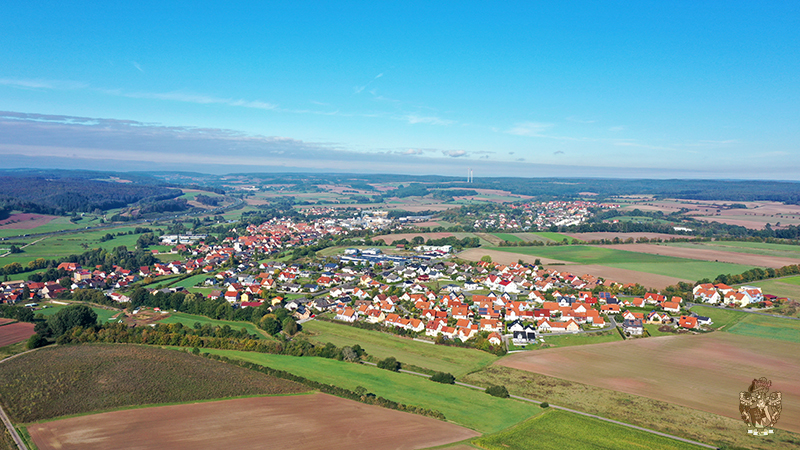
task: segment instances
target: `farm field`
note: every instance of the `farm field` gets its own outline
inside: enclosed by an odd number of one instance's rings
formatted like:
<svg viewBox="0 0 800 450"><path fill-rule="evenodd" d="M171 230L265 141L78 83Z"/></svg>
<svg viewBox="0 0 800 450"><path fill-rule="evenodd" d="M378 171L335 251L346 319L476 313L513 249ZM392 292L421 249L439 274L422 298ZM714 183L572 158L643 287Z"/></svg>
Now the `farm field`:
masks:
<svg viewBox="0 0 800 450"><path fill-rule="evenodd" d="M770 294L795 300L800 300L800 284L796 284L800 281L800 276L796 276L794 277L790 277L764 280L751 282L747 283L748 286L752 286L761 287L763 292L766 294Z"/></svg>
<svg viewBox="0 0 800 450"><path fill-rule="evenodd" d="M50 216L34 214L20 215L23 216L29 216L29 218L18 223L13 223L0 226L0 238L28 234L33 234L46 233L63 230L72 230L83 229L87 226L94 226L99 224L99 218L92 216L87 216L82 220L74 224L69 221L70 217ZM31 224L26 222L32 222L37 226L30 228L20 228ZM37 217L33 220L30 220L30 216ZM11 217L13 221L16 214Z"/></svg>
<svg viewBox="0 0 800 450"><path fill-rule="evenodd" d="M721 248L694 246L678 246L662 244L619 244L617 245L606 245L597 247L655 255L659 255L705 261L716 261L735 264L745 264L762 267L777 268L800 263L800 259L785 257L758 254L753 252L749 253L734 252L735 247Z"/></svg>
<svg viewBox="0 0 800 450"><path fill-rule="evenodd" d="M519 236L515 234L505 233L492 233L492 235L502 240L512 242L524 242L524 239L523 239Z"/></svg>
<svg viewBox="0 0 800 450"><path fill-rule="evenodd" d="M428 344L375 331L359 329L351 326L316 320L303 323L304 330L315 334L310 339L323 344L330 342L339 347L359 344L371 356L382 359L392 356L402 363L409 364L435 371L449 372L457 377L490 364L497 358L487 352L471 349Z"/></svg>
<svg viewBox="0 0 800 450"><path fill-rule="evenodd" d="M800 321L796 320L745 313L747 316L725 329L729 333L743 336L754 337L777 340L800 344Z"/></svg>
<svg viewBox="0 0 800 450"><path fill-rule="evenodd" d="M508 387L510 393L592 414L722 447L767 450L796 448L795 442L800 440L800 435L777 429L772 442L755 441L746 433L746 429L740 418L730 418L672 403L571 381L494 364L478 372L471 373L462 380L467 383L483 386L490 384L502 384Z"/></svg>
<svg viewBox="0 0 800 450"><path fill-rule="evenodd" d="M709 248L717 250L741 253L748 253L760 255L792 258L800 260L800 246L796 245L757 242L739 241L705 241L703 242L666 242L660 245L688 248Z"/></svg>
<svg viewBox="0 0 800 450"><path fill-rule="evenodd" d="M570 233L567 235L571 238L576 238L585 241L599 241L604 239L611 240L618 238L623 241L631 238L635 240L645 237L649 239L658 239L667 240L675 238L683 238L690 237L692 236L680 235L675 235L662 233L642 232L591 232L589 233Z"/></svg>
<svg viewBox="0 0 800 450"><path fill-rule="evenodd" d="M696 313L699 315L709 317L713 321L712 328L720 330L727 330L729 327L743 319L749 314L745 312L728 309L724 309L698 305L691 308L691 311Z"/></svg>
<svg viewBox="0 0 800 450"><path fill-rule="evenodd" d="M616 330L612 329L613 330L595 333L585 333L570 335L549 335L545 333L537 335L546 341L542 344L538 344L530 348L539 348L566 347L579 345L594 344L606 342L622 341L622 337Z"/></svg>
<svg viewBox="0 0 800 450"><path fill-rule="evenodd" d="M393 401L440 411L451 421L483 433L497 432L542 411L535 405L514 400L492 397L485 393L455 385L445 385L417 376L389 371L366 365L350 363L315 357L299 357L213 349L203 349L208 352L242 360L285 371L316 381L331 384L353 390L360 386L377 395Z"/></svg>
<svg viewBox="0 0 800 450"><path fill-rule="evenodd" d="M445 422L413 414L391 410L319 393L305 395L250 398L119 411L30 425L28 429L39 449L84 450L129 449L132 442L137 442L139 448L168 448L173 450L207 448L239 448L324 449L338 448L401 449L425 448L464 440L478 435L474 431Z"/></svg>
<svg viewBox="0 0 800 450"><path fill-rule="evenodd" d="M49 303L40 303L40 305L46 305L49 307L42 309L38 309L33 312L36 314L41 314L46 317L56 314L59 311L73 304L76 305L81 303L72 303L69 305L64 305ZM114 310L89 306L98 316L98 323L105 323L121 311L118 310Z"/></svg>
<svg viewBox="0 0 800 450"><path fill-rule="evenodd" d="M792 342L716 332L710 334L660 337L513 354L500 360L497 364L541 374L651 398L738 419L739 415L735 400L739 392L746 389L752 379L766 376L772 380L774 389L783 392L783 414L777 428L800 433L800 386L797 382L797 375L800 371L800 355Z"/></svg>
<svg viewBox="0 0 800 450"><path fill-rule="evenodd" d="M18 322L0 326L0 347L4 347L29 339L34 333L34 323Z"/></svg>
<svg viewBox="0 0 800 450"><path fill-rule="evenodd" d="M0 386L0 399L6 412L14 422L30 422L64 416L125 407L164 403L194 401L248 395L269 395L308 392L306 387L296 383L178 351L135 345L92 344L47 347L17 357L0 364L0 376L4 381Z"/></svg>
<svg viewBox="0 0 800 450"><path fill-rule="evenodd" d="M701 449L702 447L595 419L560 410L550 410L504 431L472 440L475 445L487 450L525 450L529 449L558 450L567 448L594 449L602 450L611 448L621 450L646 448L653 450L662 450Z"/></svg>
<svg viewBox="0 0 800 450"><path fill-rule="evenodd" d="M629 270L633 270L694 281L707 277L712 279L722 273L741 273L754 267L749 265L699 261L683 258L639 253L611 248L606 248L595 246L570 245L568 246L542 247L510 247L495 248L495 250L523 254L589 265L600 265Z"/></svg>
<svg viewBox="0 0 800 450"><path fill-rule="evenodd" d="M257 335L260 339L273 339L254 324L249 322L235 321L229 321L212 319L208 317L178 312L170 312L168 316L158 322L167 324L174 323L180 323L188 327L194 327L195 322L204 325L209 324L213 326L218 326L223 327L227 325L232 329L237 331L243 328L249 333Z"/></svg>

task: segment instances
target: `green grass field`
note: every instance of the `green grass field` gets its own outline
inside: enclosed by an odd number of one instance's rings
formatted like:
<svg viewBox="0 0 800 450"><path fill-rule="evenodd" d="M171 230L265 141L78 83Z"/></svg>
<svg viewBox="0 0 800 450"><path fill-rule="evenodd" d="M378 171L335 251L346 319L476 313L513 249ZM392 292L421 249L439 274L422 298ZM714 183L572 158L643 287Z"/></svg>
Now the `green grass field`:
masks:
<svg viewBox="0 0 800 450"><path fill-rule="evenodd" d="M490 364L497 358L489 353L473 349L435 345L415 341L380 332L360 329L346 325L314 320L303 324L304 329L314 334L310 339L323 344L329 342L339 347L358 344L367 351L369 355L382 359L393 356L400 362L436 371L448 372L458 377L471 371L477 370Z"/></svg>
<svg viewBox="0 0 800 450"><path fill-rule="evenodd" d="M99 323L103 323L107 322L110 318L120 312L119 310L110 310L97 307L90 307L97 314ZM38 310L34 311L35 315L40 313L46 317L48 317L55 314L59 311L70 305L48 304L48 308Z"/></svg>
<svg viewBox="0 0 800 450"><path fill-rule="evenodd" d="M709 317L713 322L712 327L715 329L721 329L726 330L743 319L748 315L748 313L740 311L703 306L695 306L690 309L699 315Z"/></svg>
<svg viewBox="0 0 800 450"><path fill-rule="evenodd" d="M621 341L622 337L617 331L613 330L594 333L584 333L572 335L559 335L549 336L545 333L539 335L538 337L544 338L545 343L527 347L530 348L541 348L564 347L580 345L593 344L607 342Z"/></svg>
<svg viewBox="0 0 800 450"><path fill-rule="evenodd" d="M800 300L800 276L796 276L792 277L789 277L757 281L746 283L746 285L751 286L760 287L765 294L770 294L795 300Z"/></svg>
<svg viewBox="0 0 800 450"><path fill-rule="evenodd" d="M691 280L706 278L714 279L718 274L737 274L753 268L753 266L716 262L710 262L633 252L615 249L578 245L567 246L533 247L498 247L489 249L568 261L580 264L594 264Z"/></svg>
<svg viewBox="0 0 800 450"><path fill-rule="evenodd" d="M500 239L510 242L522 242L525 240L520 237L514 234L506 233L493 233L494 236Z"/></svg>
<svg viewBox="0 0 800 450"><path fill-rule="evenodd" d="M100 218L93 215L86 215L83 219L74 224L69 221L70 217L57 217L48 223L35 228L27 229L18 229L4 228L0 229L0 237L18 236L18 235L46 233L64 230L74 230L83 229L88 226L95 226L99 224Z"/></svg>
<svg viewBox="0 0 800 450"><path fill-rule="evenodd" d="M212 349L203 349L208 352L243 360L292 373L312 380L331 384L353 390L360 385L375 394L397 402L437 410L443 413L448 420L483 433L491 433L499 431L541 412L536 405L510 399L500 399L479 391L455 385L446 385L434 382L422 377L379 369L377 367L314 357L298 357Z"/></svg>
<svg viewBox="0 0 800 450"><path fill-rule="evenodd" d="M776 317L772 317L754 314L746 314L747 316L727 329L725 331L735 334L747 336L781 340L800 344L800 320L794 320Z"/></svg>
<svg viewBox="0 0 800 450"><path fill-rule="evenodd" d="M800 246L795 245L754 242L726 241L715 241L711 242L702 242L692 243L686 242L666 243L662 245L666 245L684 248L700 248L723 251L783 257L800 259Z"/></svg>
<svg viewBox="0 0 800 450"><path fill-rule="evenodd" d="M571 243L573 238L566 235L558 233L552 232L535 232L534 234L546 239L548 239L552 241L561 242L566 239Z"/></svg>
<svg viewBox="0 0 800 450"><path fill-rule="evenodd" d="M237 331L243 328L250 334L254 334L263 339L274 339L254 324L249 322L217 320L202 316L189 314L178 312L176 313L170 313L169 316L158 322L167 324L174 323L180 323L185 326L192 327L198 322L202 325L208 324L221 327L227 325Z"/></svg>
<svg viewBox="0 0 800 450"><path fill-rule="evenodd" d="M619 450L634 449L666 450L697 449L701 447L596 419L564 411L549 410L544 413L506 430L490 435L474 439L472 443L488 450L507 450L548 449L559 450L568 448L579 449L615 449Z"/></svg>
<svg viewBox="0 0 800 450"><path fill-rule="evenodd" d="M203 273L201 274L195 275L180 281L169 286L172 287L181 287L188 288L193 287L199 283L203 283L207 279L213 275Z"/></svg>

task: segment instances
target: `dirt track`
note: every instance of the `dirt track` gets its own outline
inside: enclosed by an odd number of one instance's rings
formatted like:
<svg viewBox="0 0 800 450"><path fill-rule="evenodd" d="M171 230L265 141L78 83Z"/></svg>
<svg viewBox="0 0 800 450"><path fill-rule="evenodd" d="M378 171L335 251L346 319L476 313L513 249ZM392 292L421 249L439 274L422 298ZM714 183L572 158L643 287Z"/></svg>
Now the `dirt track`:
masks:
<svg viewBox="0 0 800 450"><path fill-rule="evenodd" d="M762 267L779 268L784 266L798 264L800 260L791 258L743 253L709 249L705 248L694 248L676 247L664 245L650 244L622 244L620 245L608 245L600 247L644 253L661 255L707 261L715 261L749 265Z"/></svg>
<svg viewBox="0 0 800 450"><path fill-rule="evenodd" d="M317 394L251 398L118 411L30 425L27 430L40 450L62 450L165 449L176 450L206 448L244 449L259 448L304 449L413 449L437 446L478 436L475 431L435 419L364 404L324 394Z"/></svg>
<svg viewBox="0 0 800 450"><path fill-rule="evenodd" d="M543 350L513 354L500 360L496 364L664 401L733 418L739 419L738 393L747 389L753 379L763 377L773 380L773 390L783 392L783 413L776 427L800 433L800 355L796 350L796 344L718 332L713 334L672 336Z"/></svg>

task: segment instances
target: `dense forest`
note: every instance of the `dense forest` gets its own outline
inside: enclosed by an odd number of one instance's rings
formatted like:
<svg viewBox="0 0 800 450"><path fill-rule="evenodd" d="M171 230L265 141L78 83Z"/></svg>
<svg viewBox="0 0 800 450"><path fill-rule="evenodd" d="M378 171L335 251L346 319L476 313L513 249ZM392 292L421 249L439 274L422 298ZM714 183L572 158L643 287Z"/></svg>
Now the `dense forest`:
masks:
<svg viewBox="0 0 800 450"><path fill-rule="evenodd" d="M101 211L128 206L137 203L144 204L157 201L174 199L182 194L180 190L157 186L99 181L83 178L61 178L10 176L0 176L0 208L11 209L31 213L63 215L67 213Z"/></svg>

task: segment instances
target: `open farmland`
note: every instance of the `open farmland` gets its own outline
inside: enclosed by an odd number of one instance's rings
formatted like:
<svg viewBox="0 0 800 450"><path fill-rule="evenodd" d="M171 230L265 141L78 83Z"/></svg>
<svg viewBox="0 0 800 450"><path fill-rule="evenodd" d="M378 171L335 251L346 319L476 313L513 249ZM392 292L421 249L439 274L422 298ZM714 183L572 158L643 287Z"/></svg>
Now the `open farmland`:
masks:
<svg viewBox="0 0 800 450"><path fill-rule="evenodd" d="M257 372L177 351L144 346L128 345L97 344L46 347L3 362L0 366L0 400L7 414L16 422L30 422L67 415L78 414L124 407L162 403L194 401L248 395L268 395L307 392L306 387L296 383L271 377Z"/></svg>
<svg viewBox="0 0 800 450"><path fill-rule="evenodd" d="M738 419L739 415L737 404L738 392L746 389L752 379L765 376L772 380L774 389L783 392L783 414L777 428L800 433L800 386L797 375L800 371L800 357L794 343L726 333L713 333L701 335L672 336L518 353L501 359L497 364L659 400Z"/></svg>
<svg viewBox="0 0 800 450"><path fill-rule="evenodd" d="M0 326L0 347L2 347L26 340L34 334L34 323L18 322Z"/></svg>
<svg viewBox="0 0 800 450"><path fill-rule="evenodd" d="M754 286L762 288L763 292L781 297L786 297L795 300L800 300L800 276L794 276L796 277L791 277L772 279L750 282L747 283L748 286Z"/></svg>
<svg viewBox="0 0 800 450"><path fill-rule="evenodd" d="M493 397L483 392L455 385L440 384L418 376L384 370L371 366L315 357L299 357L227 350L203 349L209 353L221 355L289 372L316 381L334 385L353 390L360 386L377 395L404 404L417 406L442 412L446 419L483 433L489 433L499 431L540 412L540 408L530 403Z"/></svg>
<svg viewBox="0 0 800 450"><path fill-rule="evenodd" d="M752 268L752 265L736 264L718 262L698 261L690 259L640 253L621 250L617 248L605 248L597 246L571 245L567 246L533 247L502 247L495 250L528 255L587 265L607 266L620 269L631 270L649 273L691 281L708 277L712 279L722 273L741 273ZM570 272L593 273L586 270L574 270L567 268ZM623 280L612 278L616 281L625 282Z"/></svg>
<svg viewBox="0 0 800 450"><path fill-rule="evenodd" d="M666 246L688 248L700 248L731 252L752 254L757 255L772 256L800 260L800 246L796 245L759 242L739 241L723 241L681 242L665 242L661 244Z"/></svg>
<svg viewBox="0 0 800 450"><path fill-rule="evenodd" d="M560 410L550 410L513 427L495 434L478 438L472 441L476 445L487 450L525 450L529 449L558 450L567 448L594 449L602 450L611 448L620 450L635 449L667 450L698 449L702 447L595 419Z"/></svg>
<svg viewBox="0 0 800 450"><path fill-rule="evenodd" d="M346 325L316 320L303 323L304 329L314 334L311 339L323 344L330 342L338 347L360 345L370 356L382 359L393 356L401 362L435 371L449 372L456 376L462 375L488 365L497 358L493 355L479 350L430 344L375 331L360 329Z"/></svg>
<svg viewBox="0 0 800 450"><path fill-rule="evenodd" d="M414 239L412 238L419 236L425 239L425 241L432 239L439 239L454 236L452 233L446 232L437 232L435 233L406 233L383 235L377 236L372 238L373 241L382 240L388 245L395 241L406 239L409 243Z"/></svg>
<svg viewBox="0 0 800 450"><path fill-rule="evenodd" d="M727 332L743 336L755 337L785 341L800 345L800 320L794 320L776 317L745 313L746 316L726 329Z"/></svg>
<svg viewBox="0 0 800 450"><path fill-rule="evenodd" d="M0 221L0 228L5 229L29 230L46 224L57 218L57 216L26 213L19 213L17 214L12 214L7 218Z"/></svg>
<svg viewBox="0 0 800 450"><path fill-rule="evenodd" d="M307 395L272 397L261 397L110 412L96 415L71 418L29 426L28 430L40 450L98 450L143 448L168 448L173 450L205 448L358 449L415 449L436 446L471 438L477 435L474 431L435 419L364 404L320 393Z"/></svg>
<svg viewBox="0 0 800 450"><path fill-rule="evenodd" d="M677 246L658 244L622 244L616 245L597 246L597 247L656 255L684 258L695 260L742 264L771 268L777 268L800 263L800 259L775 256L735 252L728 249L716 249L708 247L693 246L689 245L683 246Z"/></svg>
<svg viewBox="0 0 800 450"><path fill-rule="evenodd" d="M589 232L585 233L570 233L567 235L571 238L575 238L584 241L612 240L618 238L623 241L631 238L635 241L641 238L669 240L675 238L686 238L692 236L682 235L675 235L662 233L644 232Z"/></svg>

